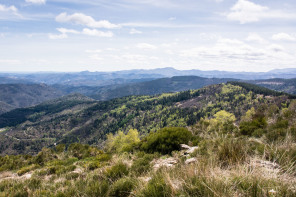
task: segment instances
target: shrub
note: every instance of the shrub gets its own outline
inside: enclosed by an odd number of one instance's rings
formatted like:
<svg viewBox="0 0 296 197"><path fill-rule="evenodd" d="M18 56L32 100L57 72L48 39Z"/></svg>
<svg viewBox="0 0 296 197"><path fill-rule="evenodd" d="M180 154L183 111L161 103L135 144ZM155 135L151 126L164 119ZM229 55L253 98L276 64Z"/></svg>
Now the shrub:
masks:
<svg viewBox="0 0 296 197"><path fill-rule="evenodd" d="M265 129L267 125L267 123L265 117L258 117L251 121L247 122L241 122L239 127L240 129L240 133L243 135L252 136L254 132L255 131L259 129ZM258 132L254 134L255 136ZM262 132L261 130L260 132Z"/></svg>
<svg viewBox="0 0 296 197"><path fill-rule="evenodd" d="M101 162L109 161L112 157L110 154L102 153L104 154L100 154L96 156L96 160L100 161Z"/></svg>
<svg viewBox="0 0 296 197"><path fill-rule="evenodd" d="M79 174L77 173L73 173L75 172L66 174L66 179L69 180L77 179L79 176Z"/></svg>
<svg viewBox="0 0 296 197"><path fill-rule="evenodd" d="M104 180L99 182L100 181L93 181L95 180L91 181L87 184L85 189L86 193L86 196L95 197L103 197L107 196L109 189L109 184L108 182Z"/></svg>
<svg viewBox="0 0 296 197"><path fill-rule="evenodd" d="M145 154L144 156L139 158L134 161L132 166L131 168L136 175L140 175L144 173L145 172L149 171L151 166L150 165L151 160L154 158L154 155L149 154Z"/></svg>
<svg viewBox="0 0 296 197"><path fill-rule="evenodd" d="M41 152L40 151L36 157L34 157L33 161L35 164L44 165L45 163L54 159L56 159L56 157L53 153L51 149L45 148L43 148Z"/></svg>
<svg viewBox="0 0 296 197"><path fill-rule="evenodd" d="M284 140L285 137L287 133L287 130L282 128L277 128L279 129L273 129L267 132L266 137L269 142L273 142L279 140Z"/></svg>
<svg viewBox="0 0 296 197"><path fill-rule="evenodd" d="M111 133L107 135L107 139L106 146L108 151L123 152L130 152L136 144L140 142L139 135L138 131L135 129L131 129L126 135L121 131L118 132L115 136Z"/></svg>
<svg viewBox="0 0 296 197"><path fill-rule="evenodd" d="M90 148L89 150L90 146L89 145L85 145L77 143L73 143L75 144L71 144L68 148L68 153L75 157L79 158L77 159L82 159L90 156Z"/></svg>
<svg viewBox="0 0 296 197"><path fill-rule="evenodd" d="M118 179L129 174L129 170L127 166L128 165L126 165L121 162L120 162L116 164L110 168L106 170L106 176L112 180L113 180L113 181Z"/></svg>
<svg viewBox="0 0 296 197"><path fill-rule="evenodd" d="M200 197L209 196L219 196L219 193L223 195L221 196L231 196L229 193L229 189L225 183L224 182L213 178L213 179L202 176L195 176L185 181L183 188L184 186L184 193L188 195L185 196L196 196Z"/></svg>
<svg viewBox="0 0 296 197"><path fill-rule="evenodd" d="M39 166L34 164L29 166L24 167L17 171L17 174L20 176L30 171L38 168Z"/></svg>
<svg viewBox="0 0 296 197"><path fill-rule="evenodd" d="M161 129L154 133L150 133L142 142L141 148L145 151L151 153L158 152L163 154L167 154L170 153L175 150L180 150L180 144L187 144L192 137L192 133L185 128L177 127L171 127L169 128L165 128Z"/></svg>
<svg viewBox="0 0 296 197"><path fill-rule="evenodd" d="M58 153L61 153L65 151L65 146L66 148L65 144L59 144L55 147L55 151Z"/></svg>
<svg viewBox="0 0 296 197"><path fill-rule="evenodd" d="M15 197L28 197L29 196L27 191L23 190L19 191L15 191L14 195L12 196Z"/></svg>
<svg viewBox="0 0 296 197"><path fill-rule="evenodd" d="M41 184L41 180L39 179L33 178L29 180L28 186L31 190L35 190L40 188Z"/></svg>
<svg viewBox="0 0 296 197"><path fill-rule="evenodd" d="M140 196L147 197L168 197L172 196L172 192L171 188L167 184L163 177L159 172L158 174L154 175L151 180L150 180L145 188L142 192L142 195Z"/></svg>
<svg viewBox="0 0 296 197"><path fill-rule="evenodd" d="M90 162L87 167L88 170L94 170L98 168L99 166L100 168L100 162L96 161L92 161L94 162Z"/></svg>
<svg viewBox="0 0 296 197"><path fill-rule="evenodd" d="M134 179L130 178L122 178L118 180L111 186L109 194L109 196L114 197L126 197L130 195L131 191L135 188L136 182Z"/></svg>
<svg viewBox="0 0 296 197"><path fill-rule="evenodd" d="M228 139L225 139L219 144L217 156L223 167L227 166L232 165L243 162L246 160L247 156L247 151L248 147L246 141L242 139L232 139L226 138Z"/></svg>

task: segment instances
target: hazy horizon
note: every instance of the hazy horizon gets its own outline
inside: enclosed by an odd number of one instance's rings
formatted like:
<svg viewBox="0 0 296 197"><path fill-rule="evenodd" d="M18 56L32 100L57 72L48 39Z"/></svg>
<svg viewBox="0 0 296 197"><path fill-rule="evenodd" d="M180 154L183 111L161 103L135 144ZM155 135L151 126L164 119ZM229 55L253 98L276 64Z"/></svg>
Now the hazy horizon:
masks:
<svg viewBox="0 0 296 197"><path fill-rule="evenodd" d="M176 0L116 0L112 1L104 0L87 0L83 1L73 0L2 0L0 4L0 72L78 72L87 70L101 72L140 69L150 69L170 67L180 70L208 70L258 72L265 72L275 69L296 68L296 3L292 0L279 1L273 0L185 0L181 2Z"/></svg>

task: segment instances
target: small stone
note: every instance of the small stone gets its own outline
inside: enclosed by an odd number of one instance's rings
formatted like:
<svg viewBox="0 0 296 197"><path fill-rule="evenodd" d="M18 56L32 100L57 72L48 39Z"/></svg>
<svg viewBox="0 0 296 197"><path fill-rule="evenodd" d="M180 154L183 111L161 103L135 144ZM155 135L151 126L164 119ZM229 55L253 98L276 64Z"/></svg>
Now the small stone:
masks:
<svg viewBox="0 0 296 197"><path fill-rule="evenodd" d="M273 189L269 191L269 193L274 194L277 192Z"/></svg>
<svg viewBox="0 0 296 197"><path fill-rule="evenodd" d="M166 167L172 167L179 162L174 158L172 156L171 158L163 159L154 160L152 163L154 163L153 168L156 170L163 166Z"/></svg>
<svg viewBox="0 0 296 197"><path fill-rule="evenodd" d="M192 147L191 147L184 153L191 154L196 150L199 148L196 146Z"/></svg>
<svg viewBox="0 0 296 197"><path fill-rule="evenodd" d="M187 159L185 162L186 165L187 163L187 165L192 163L196 163L197 161L197 159L195 158L189 158L191 159Z"/></svg>
<svg viewBox="0 0 296 197"><path fill-rule="evenodd" d="M191 148L191 147L185 144L182 144L180 145L182 150L187 150Z"/></svg>

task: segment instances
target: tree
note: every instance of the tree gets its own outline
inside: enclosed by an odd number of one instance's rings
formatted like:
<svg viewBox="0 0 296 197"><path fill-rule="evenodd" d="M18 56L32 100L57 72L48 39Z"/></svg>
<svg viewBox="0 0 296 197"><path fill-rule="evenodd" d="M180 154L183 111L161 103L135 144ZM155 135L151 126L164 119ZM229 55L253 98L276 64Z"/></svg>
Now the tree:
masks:
<svg viewBox="0 0 296 197"><path fill-rule="evenodd" d="M214 118L209 121L210 125L209 124L209 129L212 130L225 133L231 132L234 130L234 126L233 124L236 120L235 116L231 113L228 112L224 110L222 110L218 112L213 116L216 118Z"/></svg>
<svg viewBox="0 0 296 197"><path fill-rule="evenodd" d="M111 151L120 152L128 152L132 150L133 146L140 142L139 135L138 131L135 129L130 129L128 133L126 135L122 132L124 131L118 131L116 135L114 135L111 133L107 135L107 139L106 146L107 150L113 152Z"/></svg>

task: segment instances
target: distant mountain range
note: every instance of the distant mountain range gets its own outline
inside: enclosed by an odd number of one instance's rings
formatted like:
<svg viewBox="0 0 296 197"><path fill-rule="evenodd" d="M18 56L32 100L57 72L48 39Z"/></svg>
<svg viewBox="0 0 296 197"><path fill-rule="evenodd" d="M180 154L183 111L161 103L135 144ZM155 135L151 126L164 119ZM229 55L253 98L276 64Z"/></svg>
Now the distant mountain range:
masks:
<svg viewBox="0 0 296 197"><path fill-rule="evenodd" d="M27 73L0 73L0 83L44 83L49 85L58 84L62 85L79 86L98 86L117 85L138 82L162 78L177 76L196 76L208 78L232 78L246 80L254 80L263 79L282 78L287 79L296 78L296 68L286 69L280 69L274 70L267 72L241 72L219 71L215 70L211 71L191 70L177 70L168 66L167 68L162 68L147 70L142 69L111 72L88 72L88 71L73 73Z"/></svg>
<svg viewBox="0 0 296 197"><path fill-rule="evenodd" d="M69 94L78 93L94 99L103 101L126 96L137 95L153 95L183 91L193 89L198 89L208 85L224 83L231 81L240 81L254 84L274 90L284 92L291 94L296 94L296 79L277 79L255 80L244 80L229 78L207 78L195 76L176 76L176 77L156 79L154 80L146 81L138 80L141 82L135 82L103 86L75 86L55 84L56 85L36 84L0 84L0 114L4 113L16 108L33 106L42 102Z"/></svg>

